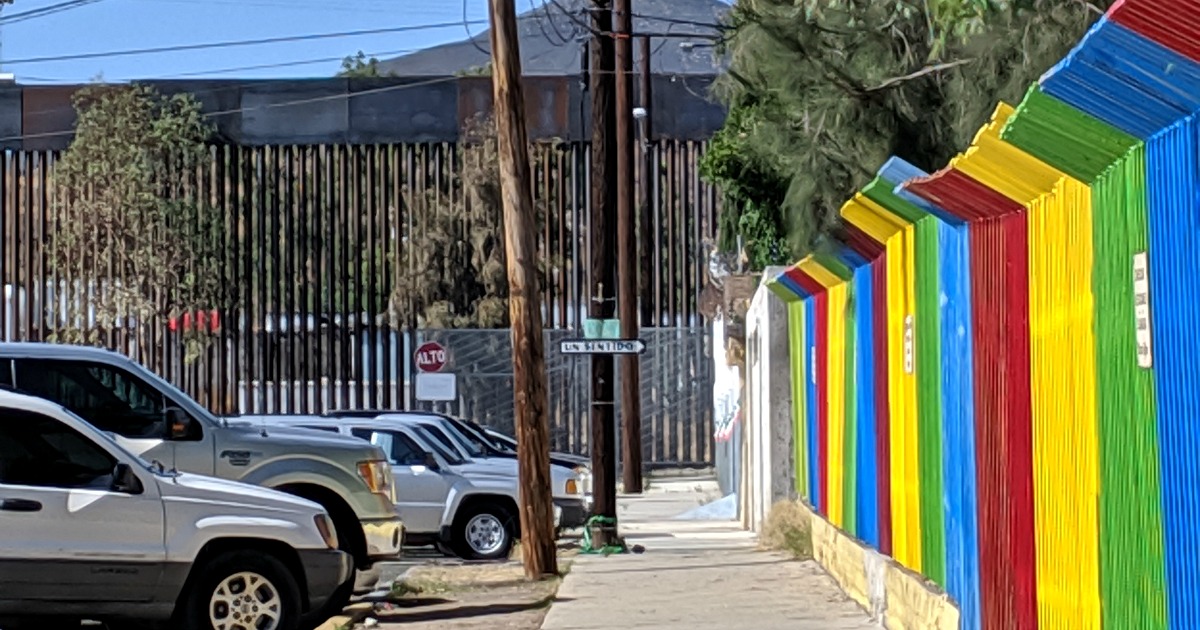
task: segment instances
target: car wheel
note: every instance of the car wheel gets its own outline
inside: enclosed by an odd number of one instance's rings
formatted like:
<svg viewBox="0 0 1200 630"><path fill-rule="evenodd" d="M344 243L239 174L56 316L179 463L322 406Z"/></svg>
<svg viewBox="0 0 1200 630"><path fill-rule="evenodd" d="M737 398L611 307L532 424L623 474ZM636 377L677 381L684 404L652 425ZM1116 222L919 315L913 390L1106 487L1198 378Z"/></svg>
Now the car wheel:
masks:
<svg viewBox="0 0 1200 630"><path fill-rule="evenodd" d="M179 627L189 630L295 630L299 618L301 599L299 589L291 574L280 561L269 555L252 551L234 551L220 554L199 568L181 610L177 610Z"/></svg>
<svg viewBox="0 0 1200 630"><path fill-rule="evenodd" d="M513 544L514 525L512 516L509 511L496 504L486 503L470 507L457 517L454 529L452 543L457 555L463 559L478 560L493 560L507 557Z"/></svg>
<svg viewBox="0 0 1200 630"><path fill-rule="evenodd" d="M358 572L357 567L362 566L366 559L366 544L361 535L361 528L357 515L348 507L310 488L283 486L277 489L314 502L322 506L326 511L338 536L338 548L354 557L354 565L346 582L337 588L321 608L305 613L300 623L301 628L313 628L318 626L330 617L341 614L349 602L355 591Z"/></svg>

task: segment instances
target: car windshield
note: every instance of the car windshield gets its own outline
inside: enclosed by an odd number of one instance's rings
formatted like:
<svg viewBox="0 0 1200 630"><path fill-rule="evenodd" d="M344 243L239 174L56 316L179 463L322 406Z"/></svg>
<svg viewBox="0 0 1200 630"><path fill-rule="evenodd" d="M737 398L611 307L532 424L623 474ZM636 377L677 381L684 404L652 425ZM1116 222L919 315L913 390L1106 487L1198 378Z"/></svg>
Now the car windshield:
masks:
<svg viewBox="0 0 1200 630"><path fill-rule="evenodd" d="M429 429L428 427L421 425L413 425L411 428L418 437L447 461L451 465L460 465L466 463L466 460L460 456L458 452L452 448L447 447L439 437L437 432Z"/></svg>
<svg viewBox="0 0 1200 630"><path fill-rule="evenodd" d="M491 454L490 451L495 450L502 450L492 443L482 431L477 431L466 423L452 418L447 418L446 422L455 430L454 433L461 437L466 444L473 457L485 457Z"/></svg>
<svg viewBox="0 0 1200 630"><path fill-rule="evenodd" d="M442 417L425 419L421 424L431 429L434 434L440 437L444 446L456 449L470 458L480 458L488 456L486 450L476 445L471 444L455 426Z"/></svg>
<svg viewBox="0 0 1200 630"><path fill-rule="evenodd" d="M515 451L517 447L517 443L516 440L506 435L501 435L494 433L488 433L489 437L506 449L511 451Z"/></svg>
<svg viewBox="0 0 1200 630"><path fill-rule="evenodd" d="M113 433L97 429L93 437L98 437L111 447L115 449L141 467L155 475L163 477L176 477L179 473L174 470L168 470L164 464L157 460L148 460L132 452L119 442ZM64 412L78 418L76 414L65 408L61 408ZM80 419L81 422L87 422Z"/></svg>

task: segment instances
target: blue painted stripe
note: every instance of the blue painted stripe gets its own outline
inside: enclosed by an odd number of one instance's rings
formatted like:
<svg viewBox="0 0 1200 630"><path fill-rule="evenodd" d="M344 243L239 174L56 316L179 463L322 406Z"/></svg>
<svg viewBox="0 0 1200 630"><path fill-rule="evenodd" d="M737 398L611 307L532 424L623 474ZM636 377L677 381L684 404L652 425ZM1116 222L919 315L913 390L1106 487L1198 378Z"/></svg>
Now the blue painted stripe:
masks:
<svg viewBox="0 0 1200 630"><path fill-rule="evenodd" d="M1150 247L1149 254L1153 368L1158 401L1157 424L1159 430L1169 627L1182 630L1200 628L1200 538L1196 534L1196 524L1200 514L1200 465L1196 464L1200 446L1200 336L1196 333L1200 318L1200 303L1197 299L1197 280L1200 276L1200 125L1194 117L1178 122L1146 143L1146 161Z"/></svg>
<svg viewBox="0 0 1200 630"><path fill-rule="evenodd" d="M804 301L805 315L805 333L806 347L805 351L806 379L808 390L807 403L808 411L809 459L809 473L810 487L809 492L813 506L823 513L821 502L822 496L820 489L819 458L818 445L819 439L817 419L818 415L815 355L816 353L815 299L810 297Z"/></svg>
<svg viewBox="0 0 1200 630"><path fill-rule="evenodd" d="M1064 59L1041 78L1041 86L1045 92L1138 138L1145 139L1200 109L1200 64L1103 17L1095 24L1078 46Z"/></svg>

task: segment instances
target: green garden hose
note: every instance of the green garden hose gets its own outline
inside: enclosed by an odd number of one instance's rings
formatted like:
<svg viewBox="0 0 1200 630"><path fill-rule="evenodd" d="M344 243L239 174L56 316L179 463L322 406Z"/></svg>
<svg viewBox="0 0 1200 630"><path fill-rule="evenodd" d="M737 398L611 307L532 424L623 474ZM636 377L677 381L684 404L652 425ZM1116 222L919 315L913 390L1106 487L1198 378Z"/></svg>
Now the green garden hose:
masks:
<svg viewBox="0 0 1200 630"><path fill-rule="evenodd" d="M612 518L598 515L588 519L584 526L580 554L606 555L629 553L623 539L614 536L615 542L611 544L598 548L593 547L592 532L592 528L594 524L606 525L612 527L615 535L615 530L616 520Z"/></svg>

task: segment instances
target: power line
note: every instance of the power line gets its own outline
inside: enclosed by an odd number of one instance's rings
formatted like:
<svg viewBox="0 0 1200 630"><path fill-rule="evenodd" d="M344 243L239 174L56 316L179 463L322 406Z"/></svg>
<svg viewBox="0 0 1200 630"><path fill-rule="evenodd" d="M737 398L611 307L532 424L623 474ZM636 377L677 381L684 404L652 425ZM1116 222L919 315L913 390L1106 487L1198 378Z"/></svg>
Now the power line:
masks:
<svg viewBox="0 0 1200 630"><path fill-rule="evenodd" d="M443 22L437 23L374 29L255 39L256 40L235 40L220 42L167 46L148 48L37 57L4 61L9 65L54 62L141 55L258 45L331 39L350 37L441 29L462 26L461 22ZM473 23L482 22L477 20Z"/></svg>
<svg viewBox="0 0 1200 630"><path fill-rule="evenodd" d="M539 19L538 8L535 4L534 0L530 0L531 18L537 21L540 30L544 38L558 48L562 47L574 41L574 37L570 38L564 35L559 29L554 16L551 12L551 7L547 0L543 0L541 7L541 14L549 24L556 36L558 41L554 41L547 32L543 21ZM577 36L577 33L572 33L572 36Z"/></svg>
<svg viewBox="0 0 1200 630"><path fill-rule="evenodd" d="M728 31L730 27L717 23L704 22L686 19L635 13L630 13L632 17L650 21L655 21L669 24L665 33L649 32L632 32L631 37L661 37L711 39L718 39L717 35L706 33L672 33L673 26L690 26L715 30L723 32ZM558 0L545 0L557 8L582 31L590 36L613 37L618 35L614 32L601 32L594 29L591 24L573 13ZM591 7L582 9L582 13L592 13Z"/></svg>
<svg viewBox="0 0 1200 630"><path fill-rule="evenodd" d="M327 95L247 107L242 107L216 111L202 114L206 118L212 118L254 111L280 108L340 100L407 89L423 87L444 83L458 81L460 77L452 76L448 77L440 77L424 81L387 86L348 93ZM0 137L0 143L23 140L40 139L69 136L75 133L74 129L4 137Z"/></svg>
<svg viewBox="0 0 1200 630"><path fill-rule="evenodd" d="M491 57L491 51L485 49L476 41L475 36L471 33L469 20L468 19L468 0L462 0L462 25L469 41L476 50L485 55Z"/></svg>
<svg viewBox="0 0 1200 630"><path fill-rule="evenodd" d="M355 55L340 55L342 56L316 58L279 62L192 71L155 76L141 77L124 80L118 80L115 82L131 82L165 80L199 77L237 72L293 67L343 61ZM403 55L416 52L421 49L409 49L375 52L364 52L365 57L374 58ZM67 85L76 85L77 81L66 79L23 76L22 78L28 80L43 81Z"/></svg>
<svg viewBox="0 0 1200 630"><path fill-rule="evenodd" d="M65 1L39 8L29 10L0 17L0 24L9 24L24 21L71 10L101 1L99 0L65 0Z"/></svg>
<svg viewBox="0 0 1200 630"><path fill-rule="evenodd" d="M356 3L352 6L339 6L328 3L312 4L307 4L296 2L272 2L268 0L147 0L148 2L198 5L205 6L220 5L240 7L271 8L310 10L324 12L359 13L385 13L395 16L396 12L394 7ZM437 14L444 15L444 12L432 11L430 7L415 9L406 7L403 11L407 14L417 13L427 15Z"/></svg>
<svg viewBox="0 0 1200 630"><path fill-rule="evenodd" d="M727 31L731 27L719 23L705 22L665 16L661 16L632 13L633 17L646 20L678 25L686 25L721 31Z"/></svg>
<svg viewBox="0 0 1200 630"><path fill-rule="evenodd" d="M589 22L573 14L573 12L561 4L560 0L547 0L552 4L582 31L591 35L598 35ZM590 13L591 9L585 8L580 12L585 13Z"/></svg>
<svg viewBox="0 0 1200 630"><path fill-rule="evenodd" d="M313 97L283 102L203 113L203 117L215 117L265 109L271 109L352 98L358 96L375 94L429 86L457 81L462 77L454 76L443 76L417 82L386 86L354 92ZM0 138L0 142L59 137L72 135L74 130L61 130L61 131L26 134ZM264 79L242 81L205 88L204 93L217 93L231 91L262 84ZM61 107L49 108L24 112L23 116L28 119L57 114L71 105L67 104ZM705 98L686 86L688 75L676 73L659 75L675 80L680 80L685 83L684 87L696 97ZM592 69L594 74L620 74L620 70L603 71ZM144 81L167 80L182 75L144 79ZM402 54L403 50L396 53L375 53L380 55L389 54ZM73 83L60 83L57 85L80 85ZM291 62L300 65L309 61ZM396 77L380 77L386 79ZM129 81L134 84L139 81Z"/></svg>
<svg viewBox="0 0 1200 630"><path fill-rule="evenodd" d="M344 55L336 57L330 57L255 65L180 73L165 76L160 78L165 79L197 77L212 74L224 74L235 72L291 67L343 61L355 55ZM410 49L397 50L368 53L362 53L369 58L374 58L409 54L421 49ZM151 79L139 79L143 80L153 80Z"/></svg>

